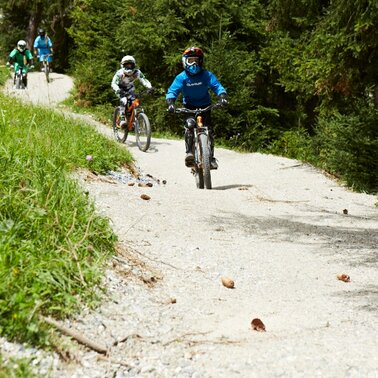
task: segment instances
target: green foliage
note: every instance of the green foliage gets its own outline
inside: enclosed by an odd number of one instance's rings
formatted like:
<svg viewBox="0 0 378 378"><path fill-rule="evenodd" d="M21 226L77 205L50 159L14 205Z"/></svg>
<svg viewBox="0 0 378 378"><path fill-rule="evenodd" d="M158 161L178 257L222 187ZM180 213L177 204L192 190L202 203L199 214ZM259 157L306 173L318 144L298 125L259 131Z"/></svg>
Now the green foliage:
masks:
<svg viewBox="0 0 378 378"><path fill-rule="evenodd" d="M326 169L339 176L350 186L358 190L374 193L378 191L378 130L377 126L378 122L378 110L357 100L354 111L347 114L341 114L335 111L333 114L325 113L320 115L316 139L317 147L321 164Z"/></svg>
<svg viewBox="0 0 378 378"><path fill-rule="evenodd" d="M101 172L116 168L131 159L129 154L113 142L99 135L90 126L67 119L62 115L50 112L46 109L20 105L13 99L1 97L1 109L0 130L2 137L2 145L0 152L0 333L10 338L42 344L48 342L44 327L40 324L39 315L53 315L60 318L74 311L81 301L90 302L96 298L96 285L100 283L102 266L107 256L114 251L115 236L106 220L95 213L93 204L83 193L76 182L69 178L70 171L80 168L87 168ZM92 160L86 161L86 155L92 155Z"/></svg>
<svg viewBox="0 0 378 378"><path fill-rule="evenodd" d="M315 156L313 143L306 130L302 128L295 129L284 132L280 138L275 140L267 147L266 152L274 154L282 155L286 157L308 162L315 163L316 165L316 156Z"/></svg>
<svg viewBox="0 0 378 378"><path fill-rule="evenodd" d="M37 378L42 376L33 372L32 365L32 358L28 358L18 359L12 358L4 360L0 353L0 378Z"/></svg>
<svg viewBox="0 0 378 378"><path fill-rule="evenodd" d="M75 99L80 106L89 106L101 104L114 101L115 97L110 86L111 81L116 69L118 69L121 56L120 50L114 44L114 36L121 20L122 5L122 1L98 0L79 0L76 4L71 13L73 22L68 31L76 46L72 56L73 70L76 79L75 82L76 92Z"/></svg>
<svg viewBox="0 0 378 378"><path fill-rule="evenodd" d="M8 80L10 76L10 73L8 69L3 67L1 68L0 69L0 87L4 85L7 79ZM1 63L1 59L0 61Z"/></svg>

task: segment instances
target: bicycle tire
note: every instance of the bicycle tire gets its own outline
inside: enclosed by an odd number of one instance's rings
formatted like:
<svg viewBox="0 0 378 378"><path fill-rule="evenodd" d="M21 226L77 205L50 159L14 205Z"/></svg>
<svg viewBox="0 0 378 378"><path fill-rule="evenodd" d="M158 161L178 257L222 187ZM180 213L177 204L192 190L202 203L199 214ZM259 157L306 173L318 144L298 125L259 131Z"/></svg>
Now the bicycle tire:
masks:
<svg viewBox="0 0 378 378"><path fill-rule="evenodd" d="M198 189L204 189L204 177L202 168L200 166L200 157L199 148L196 142L196 147L193 147L193 153L195 157L195 166L196 167L192 168L192 173L194 174L196 182L196 185Z"/></svg>
<svg viewBox="0 0 378 378"><path fill-rule="evenodd" d="M50 82L49 73L50 71L49 64L47 63L44 64L45 74L47 82L48 83Z"/></svg>
<svg viewBox="0 0 378 378"><path fill-rule="evenodd" d="M201 153L201 165L203 173L204 184L206 189L212 189L211 174L210 157L210 153L208 141L208 136L205 134L200 134L199 137L199 141Z"/></svg>
<svg viewBox="0 0 378 378"><path fill-rule="evenodd" d="M149 120L146 114L144 113L138 113L138 114L135 121L135 132L136 142L139 149L144 152L147 151L150 145L151 139L151 128Z"/></svg>
<svg viewBox="0 0 378 378"><path fill-rule="evenodd" d="M16 85L15 83L16 89L22 89L23 87L22 76L17 74L16 77Z"/></svg>
<svg viewBox="0 0 378 378"><path fill-rule="evenodd" d="M126 140L128 135L128 130L127 125L121 128L120 123L121 120L120 109L119 107L116 107L113 114L113 122L112 124L114 136L116 140L117 141L121 143L125 143Z"/></svg>

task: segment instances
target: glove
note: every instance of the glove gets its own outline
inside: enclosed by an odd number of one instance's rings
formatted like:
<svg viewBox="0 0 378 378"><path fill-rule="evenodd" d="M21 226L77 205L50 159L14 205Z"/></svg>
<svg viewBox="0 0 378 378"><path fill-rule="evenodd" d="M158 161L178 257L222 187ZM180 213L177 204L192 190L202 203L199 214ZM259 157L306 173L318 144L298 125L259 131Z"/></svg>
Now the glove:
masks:
<svg viewBox="0 0 378 378"><path fill-rule="evenodd" d="M175 113L175 107L174 103L175 99L169 98L171 99L167 99L168 109L167 108L168 112L173 113Z"/></svg>
<svg viewBox="0 0 378 378"><path fill-rule="evenodd" d="M228 104L227 95L224 93L223 93L218 97L219 103L223 108L223 106L227 106Z"/></svg>

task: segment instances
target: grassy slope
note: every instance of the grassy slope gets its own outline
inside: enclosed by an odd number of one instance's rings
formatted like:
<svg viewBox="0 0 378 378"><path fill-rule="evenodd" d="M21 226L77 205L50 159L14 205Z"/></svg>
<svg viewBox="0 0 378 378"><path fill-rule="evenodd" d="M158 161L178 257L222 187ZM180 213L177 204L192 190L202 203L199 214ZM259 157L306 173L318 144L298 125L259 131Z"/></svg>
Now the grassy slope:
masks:
<svg viewBox="0 0 378 378"><path fill-rule="evenodd" d="M74 169L86 167L99 172L104 172L131 161L131 156L113 142L94 132L93 128L46 109L23 105L13 99L0 95L0 311L0 334L12 340L26 341L36 345L46 345L50 341L44 325L39 321L39 315L52 315L58 318L66 316L76 310L81 303L90 304L96 297L96 286L100 283L106 258L113 253L116 237L109 226L108 221L95 213L94 206L69 175ZM86 161L87 155L93 155L93 161ZM4 72L0 79L0 83L4 81Z"/></svg>

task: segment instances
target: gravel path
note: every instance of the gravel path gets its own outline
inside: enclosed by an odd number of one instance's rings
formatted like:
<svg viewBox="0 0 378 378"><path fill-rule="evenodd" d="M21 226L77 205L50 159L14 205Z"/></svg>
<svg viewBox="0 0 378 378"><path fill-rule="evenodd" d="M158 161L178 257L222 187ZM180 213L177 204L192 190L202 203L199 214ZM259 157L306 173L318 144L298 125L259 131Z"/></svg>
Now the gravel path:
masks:
<svg viewBox="0 0 378 378"><path fill-rule="evenodd" d="M214 190L196 190L194 179L184 164L184 141L153 139L148 153L139 152L132 135L125 145L134 155L142 180L137 180L126 172L112 173L105 177L94 177L84 172L78 175L79 180L95 201L99 212L110 219L119 238L119 256L111 261L104 284L108 290L108 296L96 311L87 310L65 324L108 348L108 354L104 356L64 338L75 359L68 363L55 360L53 371L56 377L312 377L378 377L378 247L378 211L375 196L351 192L317 170L298 161L262 154L242 154L222 149L215 149L220 168L212 174ZM265 324L266 332L252 330L251 320L258 317ZM44 86L34 85L30 74L30 87L42 103ZM66 96L64 83L69 79L62 75L56 98ZM229 290L220 283L223 275L235 281L235 287ZM111 137L110 129L96 123L98 130ZM343 273L350 276L350 282L339 281L336 276ZM146 193L150 200L140 199Z"/></svg>

